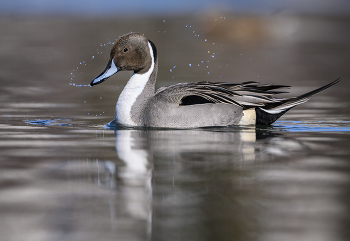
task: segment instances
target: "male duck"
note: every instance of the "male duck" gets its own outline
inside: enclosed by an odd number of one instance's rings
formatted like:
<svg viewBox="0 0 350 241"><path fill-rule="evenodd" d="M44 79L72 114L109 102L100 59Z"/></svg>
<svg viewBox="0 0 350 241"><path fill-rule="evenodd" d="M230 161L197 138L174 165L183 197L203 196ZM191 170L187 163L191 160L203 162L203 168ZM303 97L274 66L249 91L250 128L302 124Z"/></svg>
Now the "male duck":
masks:
<svg viewBox="0 0 350 241"><path fill-rule="evenodd" d="M112 48L109 61L105 70L90 83L91 86L101 83L109 77L118 72L124 70L135 71L120 95L116 105L116 119L121 125L130 126L163 127L172 128L191 128L215 126L248 125L252 124L261 125L268 125L274 122L290 109L309 100L311 96L339 82L338 79L322 87L297 97L287 98L274 98L275 94L286 93L275 90L290 86L278 85L261 85L253 81L235 84L219 82L217 83L209 82L181 83L161 88L155 91L155 86L158 68L157 50L153 42L140 33L130 33L120 37Z"/></svg>

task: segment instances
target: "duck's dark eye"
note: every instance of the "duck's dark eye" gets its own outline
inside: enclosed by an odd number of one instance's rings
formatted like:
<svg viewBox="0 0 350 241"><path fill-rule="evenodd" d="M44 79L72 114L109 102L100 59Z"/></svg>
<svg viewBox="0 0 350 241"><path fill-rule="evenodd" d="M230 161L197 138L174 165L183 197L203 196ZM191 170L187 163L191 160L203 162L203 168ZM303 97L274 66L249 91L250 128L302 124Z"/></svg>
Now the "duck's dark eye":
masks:
<svg viewBox="0 0 350 241"><path fill-rule="evenodd" d="M124 48L124 52L127 52L128 50L128 48Z"/></svg>

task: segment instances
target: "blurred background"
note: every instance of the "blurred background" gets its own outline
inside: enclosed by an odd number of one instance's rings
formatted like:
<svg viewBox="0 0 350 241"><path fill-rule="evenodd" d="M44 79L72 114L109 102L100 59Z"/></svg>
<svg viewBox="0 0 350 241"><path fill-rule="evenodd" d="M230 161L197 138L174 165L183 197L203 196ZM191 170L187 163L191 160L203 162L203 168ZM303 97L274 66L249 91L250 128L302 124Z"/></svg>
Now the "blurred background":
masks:
<svg viewBox="0 0 350 241"><path fill-rule="evenodd" d="M257 13L270 14L280 12L292 14L342 15L348 15L350 10L349 2L345 0L316 0L304 1L298 0L294 1L288 0L277 1L271 0L260 1L256 0L238 1L221 0L215 1L210 0L196 1L186 1L182 0L176 1L169 1L165 2L160 0L154 0L146 3L140 0L123 1L115 1L103 0L99 1L87 0L86 1L80 0L71 1L67 0L63 0L59 2L40 0L16 0L12 1L1 1L1 12L13 14L42 14L47 15L51 14L66 15L75 15L106 16L110 15L114 16L119 15L144 15L142 16L159 15L164 16L168 14L191 14L194 12L206 10L223 10L227 12L244 13Z"/></svg>
<svg viewBox="0 0 350 241"><path fill-rule="evenodd" d="M99 113L85 109L83 113L102 114L113 117L113 106L119 93L129 77L131 73L122 73L95 88L71 88L77 85L86 85L103 70L109 57L109 52L113 42L119 36L131 31L143 33L156 44L159 54L159 63L158 87L178 82L209 81L222 81L233 82L254 81L304 86L317 86L341 77L345 78L349 76L350 32L350 2L345 0L292 1L259 1L255 0L243 1L131 1L74 1L17 0L13 1L0 1L0 62L1 70L0 74L2 97L14 100L24 99L47 100L48 94L51 102L66 103L84 102L90 105L109 105Z"/></svg>

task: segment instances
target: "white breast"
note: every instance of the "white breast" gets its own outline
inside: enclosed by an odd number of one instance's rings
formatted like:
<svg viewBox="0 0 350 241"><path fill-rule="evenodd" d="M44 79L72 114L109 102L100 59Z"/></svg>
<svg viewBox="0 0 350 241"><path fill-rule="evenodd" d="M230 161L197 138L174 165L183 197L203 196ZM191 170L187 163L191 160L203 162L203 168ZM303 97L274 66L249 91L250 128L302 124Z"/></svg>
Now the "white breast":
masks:
<svg viewBox="0 0 350 241"><path fill-rule="evenodd" d="M145 86L148 81L150 76L153 71L154 67L154 60L152 47L150 43L148 44L150 51L150 55L152 59L152 64L150 68L146 73L142 74L133 74L124 88L118 99L116 106L116 119L120 124L130 126L134 126L138 125L131 119L131 109L137 98L142 92Z"/></svg>

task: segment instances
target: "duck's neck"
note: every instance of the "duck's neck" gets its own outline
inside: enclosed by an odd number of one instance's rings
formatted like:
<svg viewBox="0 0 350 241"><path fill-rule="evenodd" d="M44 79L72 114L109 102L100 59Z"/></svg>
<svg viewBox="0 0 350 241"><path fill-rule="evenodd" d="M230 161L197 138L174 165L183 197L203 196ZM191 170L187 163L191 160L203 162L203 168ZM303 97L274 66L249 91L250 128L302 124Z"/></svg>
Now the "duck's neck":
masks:
<svg viewBox="0 0 350 241"><path fill-rule="evenodd" d="M152 63L148 71L142 74L134 73L129 80L119 97L116 106L116 120L121 124L129 126L136 126L141 124L137 122L141 113L140 113L143 109L143 108L150 98L154 96L155 90L155 84L158 70L156 49L153 43L149 42L148 44L150 52L150 55L152 59Z"/></svg>

